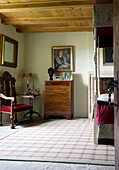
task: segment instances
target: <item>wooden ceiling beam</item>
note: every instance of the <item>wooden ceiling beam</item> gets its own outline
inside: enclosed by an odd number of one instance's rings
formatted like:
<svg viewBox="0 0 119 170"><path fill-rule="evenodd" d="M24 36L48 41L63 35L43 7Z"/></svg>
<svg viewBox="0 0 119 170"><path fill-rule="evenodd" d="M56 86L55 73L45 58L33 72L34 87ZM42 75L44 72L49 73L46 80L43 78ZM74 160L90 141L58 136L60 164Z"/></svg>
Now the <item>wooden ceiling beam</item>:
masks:
<svg viewBox="0 0 119 170"><path fill-rule="evenodd" d="M20 0L21 4L22 3L26 2L24 3L32 2L39 2L43 3L54 2L67 2L65 1L69 2L73 1L71 2L76 1L83 1L81 0L27 0L23 1L25 0ZM15 2L13 3L17 3L20 1L18 0L0 0L0 4L9 4ZM99 0L93 0L96 2L94 3L98 3L101 1ZM109 2L109 0L108 0L104 0L102 1ZM82 0L85 1L91 1L89 0Z"/></svg>
<svg viewBox="0 0 119 170"><path fill-rule="evenodd" d="M23 28L19 28L15 30L19 33L36 33L51 32L81 32L85 31L90 32L92 31L92 27L90 26L72 26L74 27L70 26L65 27L67 26L63 27L40 27L42 28L38 27L30 28L31 27L25 28L27 27Z"/></svg>
<svg viewBox="0 0 119 170"><path fill-rule="evenodd" d="M93 20L92 16L74 16L72 17L49 17L33 18L7 18L6 20L6 18L2 20L2 23L6 25L30 25L45 24L60 23L75 23L80 22L78 23L92 22L92 18Z"/></svg>
<svg viewBox="0 0 119 170"><path fill-rule="evenodd" d="M52 2L54 1L37 2L26 2L10 3L0 3L0 12L4 13L5 12L13 12L22 11L20 12L27 10L25 11L32 10L46 10L51 9L49 10L54 9L54 10L58 9L67 8L86 7L90 7L91 5L100 4L104 4L113 3L113 0L86 0L74 1L72 0L68 1L64 0L66 1L56 1Z"/></svg>

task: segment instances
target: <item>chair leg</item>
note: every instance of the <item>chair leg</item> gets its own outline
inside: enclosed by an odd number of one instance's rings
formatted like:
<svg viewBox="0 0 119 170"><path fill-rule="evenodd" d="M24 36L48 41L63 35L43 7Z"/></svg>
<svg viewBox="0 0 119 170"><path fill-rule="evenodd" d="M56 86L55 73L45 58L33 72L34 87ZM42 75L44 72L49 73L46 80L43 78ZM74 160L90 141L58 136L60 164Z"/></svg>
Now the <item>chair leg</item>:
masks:
<svg viewBox="0 0 119 170"><path fill-rule="evenodd" d="M11 116L10 114L11 123L10 127L12 128L10 129L15 129L14 124L14 118L13 113Z"/></svg>
<svg viewBox="0 0 119 170"><path fill-rule="evenodd" d="M17 114L16 112L15 115L15 124L18 123Z"/></svg>
<svg viewBox="0 0 119 170"><path fill-rule="evenodd" d="M2 113L0 111L0 126L3 126L2 121Z"/></svg>

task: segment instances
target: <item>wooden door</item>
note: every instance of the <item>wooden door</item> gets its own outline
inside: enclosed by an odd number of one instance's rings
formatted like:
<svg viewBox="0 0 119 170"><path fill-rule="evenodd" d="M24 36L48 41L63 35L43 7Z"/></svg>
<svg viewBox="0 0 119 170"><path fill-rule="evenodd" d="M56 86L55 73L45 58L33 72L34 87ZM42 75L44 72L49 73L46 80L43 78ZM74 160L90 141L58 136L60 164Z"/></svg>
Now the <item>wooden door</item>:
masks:
<svg viewBox="0 0 119 170"><path fill-rule="evenodd" d="M114 34L113 33L114 37L114 61L115 59L114 67L115 81L116 79L116 73L118 73L118 95L119 93L119 0L113 0L113 20L114 30L113 28ZM115 124L114 122L115 126L115 169L118 170L119 170L119 106L117 110L115 106L115 120L114 118ZM115 88L115 103L116 101L116 96L117 94L118 102L118 106L119 104L119 94L118 96Z"/></svg>

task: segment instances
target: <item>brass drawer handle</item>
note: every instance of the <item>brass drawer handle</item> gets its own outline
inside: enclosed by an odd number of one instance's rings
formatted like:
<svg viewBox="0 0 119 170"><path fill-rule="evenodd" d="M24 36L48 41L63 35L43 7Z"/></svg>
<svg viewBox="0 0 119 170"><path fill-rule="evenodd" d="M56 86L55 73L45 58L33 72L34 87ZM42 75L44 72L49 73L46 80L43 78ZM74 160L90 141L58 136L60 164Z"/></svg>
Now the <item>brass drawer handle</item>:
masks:
<svg viewBox="0 0 119 170"><path fill-rule="evenodd" d="M46 83L49 85L52 85L52 83L50 82Z"/></svg>
<svg viewBox="0 0 119 170"><path fill-rule="evenodd" d="M62 109L63 112L67 111L65 110L67 109Z"/></svg>
<svg viewBox="0 0 119 170"><path fill-rule="evenodd" d="M66 88L62 88L62 90L66 90Z"/></svg>
<svg viewBox="0 0 119 170"><path fill-rule="evenodd" d="M53 104L53 101L50 101L47 103L52 104Z"/></svg>
<svg viewBox="0 0 119 170"><path fill-rule="evenodd" d="M53 94L48 94L48 96L53 96Z"/></svg>
<svg viewBox="0 0 119 170"><path fill-rule="evenodd" d="M67 96L67 94L62 94L62 96Z"/></svg>
<svg viewBox="0 0 119 170"><path fill-rule="evenodd" d="M53 90L53 88L48 88L48 90Z"/></svg>
<svg viewBox="0 0 119 170"><path fill-rule="evenodd" d="M66 85L66 83L62 83L62 85Z"/></svg>

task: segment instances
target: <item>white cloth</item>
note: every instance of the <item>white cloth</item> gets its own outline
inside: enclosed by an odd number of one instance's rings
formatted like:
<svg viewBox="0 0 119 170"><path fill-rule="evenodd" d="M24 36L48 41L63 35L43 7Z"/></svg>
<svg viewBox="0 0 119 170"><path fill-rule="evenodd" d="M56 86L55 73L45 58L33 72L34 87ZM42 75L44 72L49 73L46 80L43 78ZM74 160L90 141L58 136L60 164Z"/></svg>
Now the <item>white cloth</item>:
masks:
<svg viewBox="0 0 119 170"><path fill-rule="evenodd" d="M97 99L97 101L101 101L108 102L109 100L109 94L101 94ZM114 94L111 94L111 103L114 103Z"/></svg>

